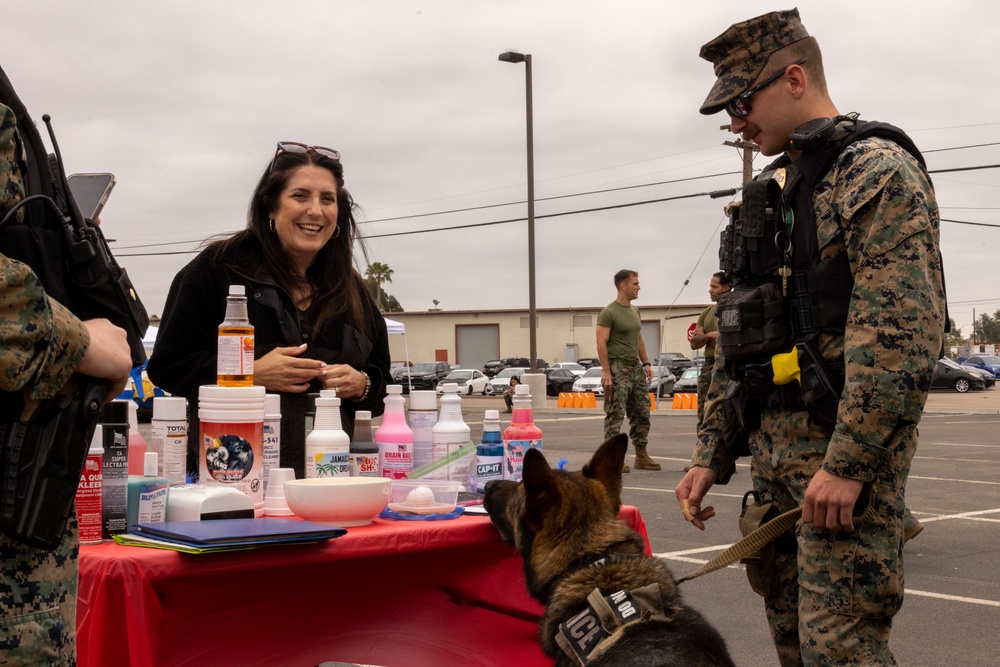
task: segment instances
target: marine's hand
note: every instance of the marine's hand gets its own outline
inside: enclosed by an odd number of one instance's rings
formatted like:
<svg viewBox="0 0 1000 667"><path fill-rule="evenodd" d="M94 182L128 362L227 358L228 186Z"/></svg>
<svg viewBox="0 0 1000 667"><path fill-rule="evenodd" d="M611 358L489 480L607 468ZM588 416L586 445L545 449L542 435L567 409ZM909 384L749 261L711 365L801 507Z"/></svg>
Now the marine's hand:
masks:
<svg viewBox="0 0 1000 667"><path fill-rule="evenodd" d="M706 494L716 480L717 476L715 472L708 467L693 466L682 479L675 489L675 494L685 518L700 530L705 530L704 522L715 516L714 507L710 506L701 509L701 504Z"/></svg>
<svg viewBox="0 0 1000 667"><path fill-rule="evenodd" d="M610 369L604 368L601 375L601 385L606 397L610 399L613 383L613 381Z"/></svg>
<svg viewBox="0 0 1000 667"><path fill-rule="evenodd" d="M807 486L803 504L802 521L818 527L825 527L832 531L844 530L849 532L854 530L853 515L854 507L864 485L861 481L838 476L821 469L814 476Z"/></svg>
<svg viewBox="0 0 1000 667"><path fill-rule="evenodd" d="M274 392L300 393L306 391L311 380L325 376L326 363L318 360L298 357L306 350L306 344L296 347L281 347L275 348L254 362L254 384L262 385L268 390Z"/></svg>
<svg viewBox="0 0 1000 667"><path fill-rule="evenodd" d="M128 383L131 366L131 357L126 332L105 318L82 321L90 333L90 341L83 359L75 371L91 377L110 380L110 384L105 397L105 402L112 400L119 395Z"/></svg>

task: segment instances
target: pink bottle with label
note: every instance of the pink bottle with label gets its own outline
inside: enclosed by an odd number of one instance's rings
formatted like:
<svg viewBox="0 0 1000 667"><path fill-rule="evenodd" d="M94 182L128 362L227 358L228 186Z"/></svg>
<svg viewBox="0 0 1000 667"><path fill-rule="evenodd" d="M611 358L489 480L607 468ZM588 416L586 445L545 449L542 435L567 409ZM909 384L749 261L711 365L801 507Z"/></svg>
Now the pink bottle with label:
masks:
<svg viewBox="0 0 1000 667"><path fill-rule="evenodd" d="M407 424L404 412L404 402L401 385L390 385L386 388L387 394L384 400L385 410L381 424L374 434L374 439L379 449L379 460L383 476L392 479L405 479L413 469L413 432Z"/></svg>

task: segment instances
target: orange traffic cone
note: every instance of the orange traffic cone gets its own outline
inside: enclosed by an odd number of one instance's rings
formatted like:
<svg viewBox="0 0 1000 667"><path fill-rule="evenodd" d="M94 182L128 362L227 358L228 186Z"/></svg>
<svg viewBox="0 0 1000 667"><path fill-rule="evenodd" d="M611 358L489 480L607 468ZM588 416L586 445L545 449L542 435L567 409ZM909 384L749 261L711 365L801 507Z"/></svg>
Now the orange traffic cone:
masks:
<svg viewBox="0 0 1000 667"><path fill-rule="evenodd" d="M698 410L698 398L697 394L692 394L691 397L692 399L690 408L694 410Z"/></svg>
<svg viewBox="0 0 1000 667"><path fill-rule="evenodd" d="M656 408L656 398L654 393L649 393L650 403L650 410L655 412Z"/></svg>
<svg viewBox="0 0 1000 667"><path fill-rule="evenodd" d="M683 395L679 393L674 393L672 403L672 409L681 409L683 404Z"/></svg>
<svg viewBox="0 0 1000 667"><path fill-rule="evenodd" d="M567 407L567 392L560 392L558 395L557 408L563 408Z"/></svg>
<svg viewBox="0 0 1000 667"><path fill-rule="evenodd" d="M596 408L597 406L595 394L593 392L589 392L585 394L585 402L584 407L589 408Z"/></svg>

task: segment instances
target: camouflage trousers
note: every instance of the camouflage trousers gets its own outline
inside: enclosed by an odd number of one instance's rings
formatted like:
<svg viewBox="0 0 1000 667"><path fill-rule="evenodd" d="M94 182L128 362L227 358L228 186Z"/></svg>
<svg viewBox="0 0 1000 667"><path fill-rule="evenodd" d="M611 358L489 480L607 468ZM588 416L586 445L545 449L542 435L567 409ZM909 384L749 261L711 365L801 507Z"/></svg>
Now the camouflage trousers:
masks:
<svg viewBox="0 0 1000 667"><path fill-rule="evenodd" d="M21 666L50 665L66 667L76 666L76 612L79 545L77 521L74 513L70 518L60 546L51 552L32 548L16 542L0 533L0 562L3 568L3 578L0 587L0 666Z"/></svg>
<svg viewBox="0 0 1000 667"><path fill-rule="evenodd" d="M629 438L636 449L646 448L650 426L650 402L648 389L649 383L644 369L638 361L611 359L609 364L613 382L611 393L605 392L604 407L606 415L604 422L604 439L609 439L619 433L623 420L627 416L629 420Z"/></svg>
<svg viewBox="0 0 1000 667"><path fill-rule="evenodd" d="M782 667L832 665L843 667L897 664L888 646L892 619L903 601L902 517L904 508L904 486L917 441L916 425L900 426L886 443L887 460L870 487L875 512L851 533L835 533L800 522L796 527L797 553L777 553L776 562L778 585L776 593L765 597L765 608ZM823 431L808 419L808 413L764 409L761 429L751 434L752 478L757 491L774 499L781 513L802 504L808 481L821 469L828 441Z"/></svg>
<svg viewBox="0 0 1000 667"><path fill-rule="evenodd" d="M697 407L698 427L702 425L704 417L704 406L707 399L708 390L711 383L712 375L715 364L715 357L705 357L699 373L697 388L697 395L698 403Z"/></svg>

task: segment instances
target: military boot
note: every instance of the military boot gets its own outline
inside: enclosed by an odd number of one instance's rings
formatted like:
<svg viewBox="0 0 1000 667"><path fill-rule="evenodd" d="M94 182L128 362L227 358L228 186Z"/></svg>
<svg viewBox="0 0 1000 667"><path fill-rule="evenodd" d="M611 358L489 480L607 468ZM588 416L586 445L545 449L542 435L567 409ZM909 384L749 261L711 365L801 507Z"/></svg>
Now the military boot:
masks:
<svg viewBox="0 0 1000 667"><path fill-rule="evenodd" d="M911 513L908 508L904 508L903 522L904 536L904 543L920 534L924 527Z"/></svg>
<svg viewBox="0 0 1000 667"><path fill-rule="evenodd" d="M622 469L623 474L626 473L630 473L630 468L628 464L623 464L623 471Z"/></svg>
<svg viewBox="0 0 1000 667"><path fill-rule="evenodd" d="M636 447L636 452L634 460L634 467L639 470L648 470L657 471L661 470L661 466L650 458L645 447Z"/></svg>

